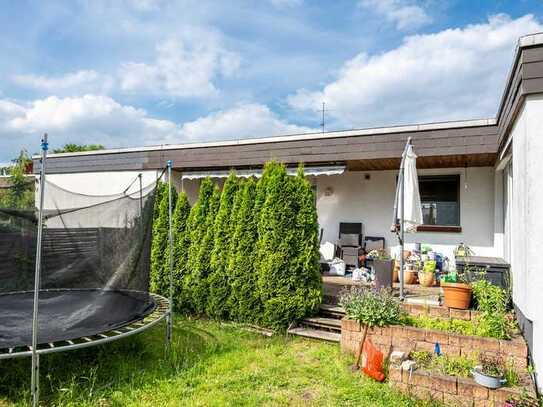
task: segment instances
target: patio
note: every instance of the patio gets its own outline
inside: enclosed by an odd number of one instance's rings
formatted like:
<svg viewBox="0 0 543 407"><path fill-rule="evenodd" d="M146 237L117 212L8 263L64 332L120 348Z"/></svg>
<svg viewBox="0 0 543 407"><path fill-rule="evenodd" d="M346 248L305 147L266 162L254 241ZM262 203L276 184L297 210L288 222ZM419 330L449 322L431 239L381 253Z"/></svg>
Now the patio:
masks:
<svg viewBox="0 0 543 407"><path fill-rule="evenodd" d="M324 303L334 305L338 304L340 291L351 286L370 287L372 286L355 280L349 277L345 276L330 275L329 273L322 274ZM424 287L418 284L405 284L405 302L410 304L431 305L435 306L440 305L440 287ZM394 294L399 295L399 283L393 283Z"/></svg>

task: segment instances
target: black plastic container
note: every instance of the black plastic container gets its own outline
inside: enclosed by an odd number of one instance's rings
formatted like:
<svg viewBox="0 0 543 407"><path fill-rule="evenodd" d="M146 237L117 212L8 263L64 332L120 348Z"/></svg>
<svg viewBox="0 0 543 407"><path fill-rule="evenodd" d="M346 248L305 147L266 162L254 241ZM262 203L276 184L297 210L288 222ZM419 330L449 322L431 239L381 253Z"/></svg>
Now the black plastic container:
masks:
<svg viewBox="0 0 543 407"><path fill-rule="evenodd" d="M510 266L504 259L496 257L466 256L468 257L456 257L456 268L458 273L463 273L466 266L481 268L487 270L483 278L489 282L502 288L510 288Z"/></svg>

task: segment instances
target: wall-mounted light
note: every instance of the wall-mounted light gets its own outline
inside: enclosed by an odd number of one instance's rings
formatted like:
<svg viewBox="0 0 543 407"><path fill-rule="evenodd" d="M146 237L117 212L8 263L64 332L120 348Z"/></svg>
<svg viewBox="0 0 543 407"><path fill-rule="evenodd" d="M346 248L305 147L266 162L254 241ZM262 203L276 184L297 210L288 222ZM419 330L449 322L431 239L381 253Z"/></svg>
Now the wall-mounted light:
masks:
<svg viewBox="0 0 543 407"><path fill-rule="evenodd" d="M334 192L333 188L331 187L326 187L324 193L325 196L332 196Z"/></svg>

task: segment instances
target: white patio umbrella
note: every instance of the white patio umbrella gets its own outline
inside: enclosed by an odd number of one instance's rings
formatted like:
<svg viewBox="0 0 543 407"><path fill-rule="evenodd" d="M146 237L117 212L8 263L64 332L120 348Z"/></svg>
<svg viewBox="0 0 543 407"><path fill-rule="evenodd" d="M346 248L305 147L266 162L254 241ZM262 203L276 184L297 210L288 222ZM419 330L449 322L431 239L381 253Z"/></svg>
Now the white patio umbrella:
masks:
<svg viewBox="0 0 543 407"><path fill-rule="evenodd" d="M404 232L413 233L417 231L417 227L423 223L420 197L416 164L416 158L411 141L409 137L403 152L397 184L394 207L393 228L397 235L400 243L400 270L399 274L400 284L400 299L404 299L404 280L403 276L404 262L403 256L404 248Z"/></svg>

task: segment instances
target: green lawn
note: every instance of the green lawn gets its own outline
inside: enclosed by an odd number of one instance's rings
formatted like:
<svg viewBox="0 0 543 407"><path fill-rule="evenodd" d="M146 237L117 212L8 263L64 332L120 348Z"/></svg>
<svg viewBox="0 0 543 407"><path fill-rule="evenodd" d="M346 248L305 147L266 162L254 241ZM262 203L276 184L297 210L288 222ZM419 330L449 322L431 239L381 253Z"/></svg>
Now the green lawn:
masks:
<svg viewBox="0 0 543 407"><path fill-rule="evenodd" d="M42 405L85 406L178 406L303 405L412 406L423 405L393 391L386 385L350 372L351 358L341 355L338 345L281 336L269 338L245 331L234 325L200 321L179 320L176 324L171 357L166 357L164 351L164 327L158 327L140 336L136 336L106 346L42 357L41 362ZM26 405L30 399L29 384L30 360L0 361L0 406Z"/></svg>

